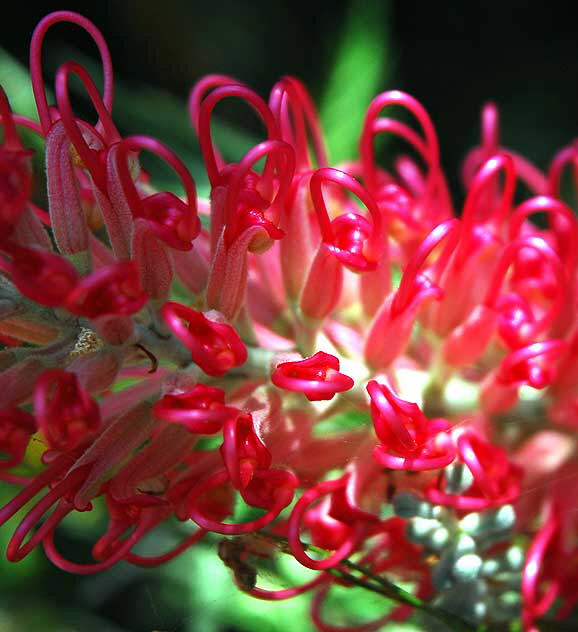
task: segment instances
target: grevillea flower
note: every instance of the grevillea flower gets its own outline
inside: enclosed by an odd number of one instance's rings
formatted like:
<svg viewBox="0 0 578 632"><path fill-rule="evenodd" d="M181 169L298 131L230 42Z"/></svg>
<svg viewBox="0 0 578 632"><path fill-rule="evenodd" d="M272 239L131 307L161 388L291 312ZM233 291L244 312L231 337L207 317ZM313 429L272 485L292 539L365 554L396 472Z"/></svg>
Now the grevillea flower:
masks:
<svg viewBox="0 0 578 632"><path fill-rule="evenodd" d="M304 393L310 401L324 400L331 399L336 393L346 391L353 387L354 382L350 377L339 372L340 367L338 358L329 354L319 351L314 355L301 361L289 362L282 362L277 365L271 376L272 382L278 387L286 390Z"/></svg>
<svg viewBox="0 0 578 632"><path fill-rule="evenodd" d="M388 387L373 380L366 385L371 399L371 413L376 434L381 443L374 447L374 457L383 467L413 471L439 469L448 465L454 460L456 454L452 439L447 432L451 426L446 420L439 419L429 422L416 404L402 400L394 395Z"/></svg>
<svg viewBox="0 0 578 632"><path fill-rule="evenodd" d="M224 422L230 417L238 414L237 409L225 405L225 392L220 389L201 384L197 384L191 389L185 392L169 393L156 403L153 409L154 416L166 422L181 424L192 432L200 434L213 434L221 430Z"/></svg>
<svg viewBox="0 0 578 632"><path fill-rule="evenodd" d="M0 479L11 491L0 513L0 526L24 510L8 541L6 559L17 563L40 545L54 565L70 573L95 574L121 562L149 568L169 561L212 533L231 537L218 545L218 556L232 569L238 587L259 600L279 600L310 592L311 619L318 630L378 630L421 609L455 629L491 629L519 618L523 632L536 632L543 617L569 618L578 601L578 522L573 492L578 444L578 260L576 211L561 198L563 172L578 165L576 140L557 153L545 173L500 141L497 105L483 107L481 141L463 161L464 206L454 214L433 123L423 106L408 94L390 89L372 100L360 130L359 157L331 166L313 100L300 80L287 76L275 84L267 101L238 80L218 74L201 79L190 91L189 112L210 183L209 199L202 199L185 163L165 144L142 133L123 138L112 119L113 67L104 36L87 18L62 10L43 18L32 36L31 77L39 123L15 114L0 88L0 463ZM103 64L103 93L83 65L70 60L55 71L55 104L49 104L42 76L42 47L47 30L63 22L81 29L96 42ZM246 103L264 125L261 140L245 154L224 158L213 137L212 114L225 99ZM400 602L371 622L344 628L331 624L325 601L335 588L357 584ZM56 532L65 516L94 511L100 498L109 521L83 565L68 558ZM316 573L302 585L270 591L258 586L261 559L286 554ZM31 154L20 138L21 127L33 133L45 147L48 209L36 205ZM195 527L165 553L149 552L150 535L169 521L192 522ZM141 167L141 153L152 153L175 173L182 193L162 190ZM376 136L395 135L418 159L392 154L388 171L376 160ZM71 106L70 80L81 84L99 119L94 125L81 119ZM405 109L419 126L391 117L392 108ZM43 446L37 469L32 464L30 445ZM525 199L514 198L519 180L527 186ZM413 586L411 595L395 585L397 579ZM541 228L532 221L537 213L547 217Z"/></svg>
<svg viewBox="0 0 578 632"><path fill-rule="evenodd" d="M4 240L9 233L13 230L31 194L33 178L30 160L31 152L24 149L17 132L16 127L5 91L0 87L0 112L4 134L3 142L0 148L0 230L2 235L0 239Z"/></svg>
<svg viewBox="0 0 578 632"><path fill-rule="evenodd" d="M38 426L50 448L62 451L71 450L97 430L100 424L100 411L97 404L79 385L76 375L59 369L53 369L44 372L36 384L33 395L34 411Z"/></svg>
<svg viewBox="0 0 578 632"><path fill-rule="evenodd" d="M223 322L209 318L208 316L219 317L217 313L211 314L204 314L175 303L166 303L162 309L162 313L169 327L182 341L191 352L193 359L207 375L218 376L223 375L231 369L244 363L247 358L247 352L243 343L233 327ZM182 324L182 319L188 323L188 327Z"/></svg>
<svg viewBox="0 0 578 632"><path fill-rule="evenodd" d="M31 437L36 431L36 424L33 416L18 408L14 407L0 411L0 452L3 456L0 460L0 469L8 470L20 464L24 456Z"/></svg>

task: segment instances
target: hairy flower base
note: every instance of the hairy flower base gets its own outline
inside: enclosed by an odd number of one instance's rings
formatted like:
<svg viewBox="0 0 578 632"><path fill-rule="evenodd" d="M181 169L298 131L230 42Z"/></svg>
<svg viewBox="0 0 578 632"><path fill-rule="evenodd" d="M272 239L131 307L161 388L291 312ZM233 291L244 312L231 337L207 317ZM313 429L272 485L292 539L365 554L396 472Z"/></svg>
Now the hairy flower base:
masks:
<svg viewBox="0 0 578 632"><path fill-rule="evenodd" d="M536 621L556 610L558 619L568 618L578 602L578 515L573 505L578 422L577 219L559 193L565 168L578 173L578 145L561 149L545 175L518 154L500 145L498 110L492 103L483 110L481 142L464 160L465 203L461 213L454 213L441 165L436 131L425 109L413 97L395 90L379 94L368 107L359 142L359 160L330 167L316 110L303 84L291 77L275 84L268 102L233 78L214 74L199 81L190 93L189 110L211 185L210 200L199 199L188 168L166 145L144 135L123 138L112 121L113 73L103 34L83 16L61 10L42 19L32 38L30 72L40 123L12 114L6 94L0 89L0 377L0 479L15 492L0 514L0 525L27 508L7 545L7 559L16 563L40 545L55 566L78 575L100 572L122 561L149 568L170 561L209 533L232 536L219 544L219 556L232 570L238 587L259 600L282 600L311 591L311 618L317 629L379 630L387 621L403 621L420 608L457 631L519 619L525 632L537 630ZM81 27L97 44L104 67L103 95L85 68L71 60L56 70L54 106L48 104L41 70L45 31L62 21ZM212 138L211 117L221 100L242 99L263 122L264 140L228 165ZM373 622L342 629L325 620L324 601L334 585L358 585L398 602L398 607ZM109 525L92 547L92 564L77 564L58 550L54 532L69 513L91 511L96 498L105 498ZM258 561L282 551L319 574L301 586L270 591L258 587ZM133 552L142 538L170 519L195 523L197 528L167 553L149 557ZM37 207L31 198L34 178L29 150L21 143L19 128L29 129L45 141L48 210ZM158 189L139 165L142 151L151 152L171 167L182 184L184 198ZM407 143L420 160L398 155L390 172L376 164L375 137L388 133ZM68 92L71 74L81 82L100 119L94 126L75 115ZM419 129L384 114L394 106L414 116ZM31 445L44 444L40 472L30 466ZM513 194L520 179L532 195L516 207ZM396 587L396 581L412 582L415 595ZM530 221L536 213L547 216L545 229Z"/></svg>

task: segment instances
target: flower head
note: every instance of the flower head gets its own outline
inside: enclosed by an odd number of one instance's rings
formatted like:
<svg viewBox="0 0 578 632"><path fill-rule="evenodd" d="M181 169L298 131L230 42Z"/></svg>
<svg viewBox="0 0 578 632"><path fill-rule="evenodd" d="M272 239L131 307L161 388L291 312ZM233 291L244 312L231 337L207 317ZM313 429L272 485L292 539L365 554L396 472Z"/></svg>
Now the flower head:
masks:
<svg viewBox="0 0 578 632"><path fill-rule="evenodd" d="M98 573L122 561L150 567L174 558L208 534L261 537L220 544L219 553L241 588L258 599L286 599L312 590L311 619L320 630L336 629L322 621L321 605L334 585L361 584L404 604L362 629L408 618L411 604L450 620L493 625L518 615L526 632L557 603L564 618L576 604L578 520L563 479L575 475L578 419L577 218L560 196L561 170L577 161L575 143L556 154L546 175L499 142L497 106L488 103L482 113L482 139L464 161L465 203L455 214L440 161L440 144L426 109L409 94L390 89L370 103L360 132L359 155L344 165L331 166L313 101L300 80L286 76L274 86L268 101L234 78L212 74L192 88L189 109L210 184L209 199L202 199L185 163L162 142L145 135L122 136L112 120L113 67L103 35L88 19L63 10L44 17L32 35L31 76L39 123L13 114L4 91L0 90L0 381L0 479L18 488L0 512L0 525L29 507L8 541L7 558L16 563L40 545L58 568L78 574ZM69 60L55 72L55 104L49 105L41 74L42 46L47 29L63 21L85 30L99 48L104 72L103 94L83 65ZM212 134L212 112L229 98L245 102L263 123L263 139L245 154L227 163ZM104 498L109 525L93 545L91 564L76 564L57 549L56 529L68 514L92 511L96 498ZM263 550L287 553L318 574L303 585L271 592L256 586L258 575L251 563ZM197 527L168 552L147 557L132 550L145 536L169 520L190 521ZM45 145L48 209L32 202L34 176L29 151L20 139L20 126L37 134ZM163 190L141 167L141 153L152 153L175 172L183 194ZM379 166L374 145L380 134L391 134L409 145L418 159L394 155L390 171ZM96 125L82 119L73 109L68 88L72 77L79 81L99 116ZM44 445L39 471L32 471L26 452L33 436ZM391 107L408 110L420 130L391 116ZM415 597L390 584L395 578L414 583ZM531 193L521 204L513 197L519 180ZM539 212L548 218L540 229L531 219ZM524 454L547 456L539 466ZM504 586L512 599L506 604L500 595Z"/></svg>

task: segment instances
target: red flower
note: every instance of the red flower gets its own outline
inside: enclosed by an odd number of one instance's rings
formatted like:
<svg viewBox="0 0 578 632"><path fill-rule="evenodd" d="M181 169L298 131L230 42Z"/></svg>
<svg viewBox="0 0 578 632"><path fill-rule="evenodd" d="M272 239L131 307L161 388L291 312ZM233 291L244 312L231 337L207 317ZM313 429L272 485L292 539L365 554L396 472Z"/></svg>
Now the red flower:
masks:
<svg viewBox="0 0 578 632"><path fill-rule="evenodd" d="M39 429L43 434L50 448L60 451L66 451L71 450L88 439L92 433L99 429L101 420L99 406L79 384L75 375L60 369L53 369L44 372L37 382L33 393L34 409Z"/></svg>
<svg viewBox="0 0 578 632"><path fill-rule="evenodd" d="M321 351L300 361L288 362L283 362L277 365L271 376L272 382L281 389L303 393L310 401L329 400L337 393L349 390L353 387L354 381L348 376L339 372L340 365L339 359L332 355Z"/></svg>
<svg viewBox="0 0 578 632"><path fill-rule="evenodd" d="M238 414L239 410L225 405L225 393L220 389L206 386L202 384L197 384L191 389L182 393L168 393L152 408L155 416L165 422L181 424L191 432L202 434L213 434L219 431L227 419Z"/></svg>
<svg viewBox="0 0 578 632"><path fill-rule="evenodd" d="M185 307L177 303L169 302L162 307L162 314L169 327L173 332L191 352L193 359L206 374L213 376L222 376L234 367L242 365L247 360L247 350L235 330L229 325L209 319L206 314ZM183 324L183 320L187 322L188 326Z"/></svg>
<svg viewBox="0 0 578 632"><path fill-rule="evenodd" d="M136 265L132 262L122 262L101 268L81 280L67 299L67 306L69 310L81 316L92 318L110 314L119 315L133 314L146 305L147 297L141 287L139 274Z"/></svg>

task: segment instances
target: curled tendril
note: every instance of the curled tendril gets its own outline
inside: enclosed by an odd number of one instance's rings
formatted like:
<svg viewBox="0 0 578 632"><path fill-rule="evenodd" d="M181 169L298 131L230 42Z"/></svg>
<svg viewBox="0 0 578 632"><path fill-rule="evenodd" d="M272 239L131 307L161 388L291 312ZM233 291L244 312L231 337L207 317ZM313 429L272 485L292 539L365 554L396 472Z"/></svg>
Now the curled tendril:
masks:
<svg viewBox="0 0 578 632"><path fill-rule="evenodd" d="M311 132L312 144L316 161L318 167L326 167L328 163L327 155L316 110L310 95L304 85L297 79L293 77L284 77L273 87L269 101L269 105L280 129L282 138L294 148L298 170L310 170L312 166L309 151L309 144L307 130Z"/></svg>
<svg viewBox="0 0 578 632"><path fill-rule="evenodd" d="M385 248L383 232L383 223L382 214L370 193L356 180L347 173L331 168L323 168L316 171L312 176L310 182L311 195L321 231L322 239L330 248L339 261L354 272L362 272L374 269L381 258ZM358 213L348 213L330 221L322 187L325 183L339 185L355 195L369 211L371 222Z"/></svg>
<svg viewBox="0 0 578 632"><path fill-rule="evenodd" d="M231 84L218 87L205 97L200 106L198 118L198 134L202 153L210 183L213 187L218 184L220 171L218 164L216 150L212 140L211 127L211 116L216 105L225 98L237 97L249 104L262 120L266 127L269 140L280 140L280 134L273 115L265 101L246 86L239 84Z"/></svg>
<svg viewBox="0 0 578 632"><path fill-rule="evenodd" d="M114 159L121 185L135 217L141 217L148 221L159 238L171 247L180 250L190 250L193 240L198 236L201 227L197 212L197 199L195 183L184 163L166 146L155 139L141 135L130 136L114 146ZM182 183L186 197L186 203L170 193L158 193L142 198L138 191L131 173L131 162L134 152L148 151L159 157L175 171Z"/></svg>
<svg viewBox="0 0 578 632"><path fill-rule="evenodd" d="M48 15L40 21L33 33L30 49L30 70L32 86L37 107L41 126L43 133L47 134L54 120L47 102L44 81L42 75L42 46L45 35L49 28L59 23L67 22L77 25L86 31L92 38L96 44L100 53L103 65L104 85L104 94L102 100L108 112L112 111L113 95L113 73L112 62L106 41L98 28L89 20L83 16L70 11L57 11Z"/></svg>
<svg viewBox="0 0 578 632"><path fill-rule="evenodd" d="M227 191L224 208L225 230L225 241L229 246L247 227L261 225L271 239L280 239L285 234L268 219L261 210L253 208L239 209L239 203L247 177L251 172L252 167L264 157L278 167L277 190L274 198L268 202L268 206L274 216L273 222L278 221L282 204L289 192L295 166L294 152L290 145L282 141L276 140L270 140L261 143L248 152L234 170L228 183ZM261 179L265 179L268 169L266 164ZM249 250L260 250L258 245L250 246ZM269 189L268 183L264 182L263 188Z"/></svg>
<svg viewBox="0 0 578 632"><path fill-rule="evenodd" d="M426 161L431 169L436 169L439 162L439 148L435 130L427 112L419 102L409 95L397 90L392 90L378 95L371 103L366 112L363 129L360 141L360 154L367 185L370 191L375 191L378 185L378 177L373 150L373 140L375 135L383 131L393 132L406 140L413 145ZM377 117L385 107L399 105L410 111L416 118L422 127L424 134L423 140L405 124L396 122L391 119Z"/></svg>

